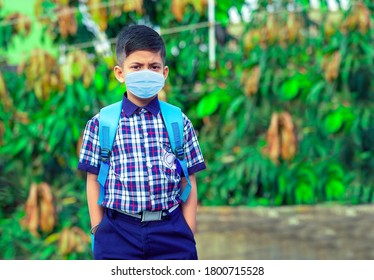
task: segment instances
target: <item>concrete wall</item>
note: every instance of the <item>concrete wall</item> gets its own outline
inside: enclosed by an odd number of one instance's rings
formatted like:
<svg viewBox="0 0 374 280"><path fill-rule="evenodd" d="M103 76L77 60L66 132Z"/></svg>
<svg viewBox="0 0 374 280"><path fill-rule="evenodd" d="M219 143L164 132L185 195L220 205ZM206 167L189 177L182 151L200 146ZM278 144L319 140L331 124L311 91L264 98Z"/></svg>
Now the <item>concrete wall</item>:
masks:
<svg viewBox="0 0 374 280"><path fill-rule="evenodd" d="M198 211L198 219L196 239L199 256L199 259L206 260L218 259L237 260L317 260L329 259L333 260L374 259L374 205L349 206L327 205L320 206L304 206L269 208L232 208L228 207L218 208L201 207Z"/></svg>

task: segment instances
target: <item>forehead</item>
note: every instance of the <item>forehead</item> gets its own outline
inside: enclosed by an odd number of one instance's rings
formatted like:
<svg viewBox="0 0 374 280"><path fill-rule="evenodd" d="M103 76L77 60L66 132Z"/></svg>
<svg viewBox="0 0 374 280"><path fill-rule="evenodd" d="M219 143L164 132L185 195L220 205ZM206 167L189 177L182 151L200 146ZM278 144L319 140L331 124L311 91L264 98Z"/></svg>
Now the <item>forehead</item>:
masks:
<svg viewBox="0 0 374 280"><path fill-rule="evenodd" d="M154 63L161 63L162 65L163 61L161 55L161 51L157 52L155 52L144 50L140 50L132 53L124 59L124 64L137 63L145 64Z"/></svg>

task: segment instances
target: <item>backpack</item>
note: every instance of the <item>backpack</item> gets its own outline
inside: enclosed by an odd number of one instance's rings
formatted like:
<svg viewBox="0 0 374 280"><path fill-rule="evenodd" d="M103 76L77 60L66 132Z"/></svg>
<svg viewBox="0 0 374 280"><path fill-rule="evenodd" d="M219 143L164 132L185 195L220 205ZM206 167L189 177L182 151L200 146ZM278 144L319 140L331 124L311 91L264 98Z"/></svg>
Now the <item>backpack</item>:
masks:
<svg viewBox="0 0 374 280"><path fill-rule="evenodd" d="M99 121L99 138L101 149L99 160L100 162L100 167L98 177L98 181L100 185L100 195L98 201L100 205L104 198L104 186L108 176L110 164L109 163L112 148L118 126L119 121L122 108L122 101L120 101L105 107L100 110ZM181 190L180 198L185 203L190 193L191 187L183 145L183 135L184 129L182 113L181 109L175 106L165 102L159 101L161 113L165 124L172 150L182 169L188 183L183 191Z"/></svg>

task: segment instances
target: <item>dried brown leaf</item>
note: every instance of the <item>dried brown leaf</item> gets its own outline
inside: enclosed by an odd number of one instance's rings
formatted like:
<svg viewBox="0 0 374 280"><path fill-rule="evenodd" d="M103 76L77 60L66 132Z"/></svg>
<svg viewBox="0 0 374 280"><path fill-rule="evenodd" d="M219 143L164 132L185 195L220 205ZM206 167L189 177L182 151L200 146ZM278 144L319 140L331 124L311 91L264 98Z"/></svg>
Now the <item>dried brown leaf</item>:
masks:
<svg viewBox="0 0 374 280"><path fill-rule="evenodd" d="M339 73L340 66L341 60L341 55L339 51L335 51L331 56L330 54L324 63L326 63L323 65L325 69L325 77L328 82L330 82L334 80L338 77Z"/></svg>
<svg viewBox="0 0 374 280"><path fill-rule="evenodd" d="M59 253L64 256L64 255L68 255L66 254L70 253L69 248L69 230L68 228L64 228L61 233L59 239L58 245Z"/></svg>
<svg viewBox="0 0 374 280"><path fill-rule="evenodd" d="M257 65L249 72L248 77L245 81L245 92L246 96L250 97L251 96L254 94L256 94L258 90L261 73L260 69L258 65Z"/></svg>
<svg viewBox="0 0 374 280"><path fill-rule="evenodd" d="M178 21L182 21L184 13L185 6L187 1L183 0L172 0L172 4L171 8L172 12L177 20Z"/></svg>
<svg viewBox="0 0 374 280"><path fill-rule="evenodd" d="M69 7L65 6L63 7L59 7L56 12L57 12L58 16L58 23L59 31L62 37L65 38L69 35L75 35L77 30L77 22L74 14L74 10Z"/></svg>
<svg viewBox="0 0 374 280"><path fill-rule="evenodd" d="M280 148L279 124L279 116L277 113L273 113L272 115L270 124L267 132L266 135L267 146L263 151L273 162L273 163L277 164L279 162Z"/></svg>
<svg viewBox="0 0 374 280"><path fill-rule="evenodd" d="M358 29L359 29L361 33L366 34L370 29L371 20L370 19L370 12L369 8L362 2L357 4L358 23Z"/></svg>
<svg viewBox="0 0 374 280"><path fill-rule="evenodd" d="M295 157L296 151L296 141L295 130L291 115L287 112L284 112L280 114L280 120L281 148L281 155L284 160L290 160Z"/></svg>
<svg viewBox="0 0 374 280"><path fill-rule="evenodd" d="M50 233L53 229L55 224L55 209L53 203L53 198L50 186L46 183L44 182L40 184L39 183L38 188L40 199L40 227L42 231L46 233Z"/></svg>
<svg viewBox="0 0 374 280"><path fill-rule="evenodd" d="M122 12L121 4L116 0L109 0L109 19L117 18L121 16Z"/></svg>
<svg viewBox="0 0 374 280"><path fill-rule="evenodd" d="M22 219L21 224L26 227L27 227L30 232L35 236L39 236L38 229L39 221L38 200L38 185L34 183L32 183L30 187L29 195L25 206L25 212L26 216Z"/></svg>
<svg viewBox="0 0 374 280"><path fill-rule="evenodd" d="M4 104L4 108L5 110L9 109L13 107L13 103L11 98L9 97L5 82L1 72L0 73L0 101Z"/></svg>

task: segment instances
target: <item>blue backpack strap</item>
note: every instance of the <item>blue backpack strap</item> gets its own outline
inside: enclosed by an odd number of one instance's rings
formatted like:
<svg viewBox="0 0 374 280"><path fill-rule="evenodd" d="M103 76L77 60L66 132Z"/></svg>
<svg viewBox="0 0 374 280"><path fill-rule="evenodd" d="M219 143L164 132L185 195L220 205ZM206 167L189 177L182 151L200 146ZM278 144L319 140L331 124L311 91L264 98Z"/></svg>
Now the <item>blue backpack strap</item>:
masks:
<svg viewBox="0 0 374 280"><path fill-rule="evenodd" d="M109 164L112 147L115 137L120 117L122 106L122 101L121 101L105 107L100 110L99 121L99 128L100 154L100 167L98 177L98 181L100 185L100 195L98 200L98 204L102 203L104 196L104 187L108 176L110 164Z"/></svg>
<svg viewBox="0 0 374 280"><path fill-rule="evenodd" d="M180 164L187 181L185 188L181 194L180 197L183 202L186 202L187 199L191 190L191 184L187 167L183 145L184 126L183 122L183 118L181 109L175 106L165 102L159 100L162 116L169 136L169 140L171 145L172 150Z"/></svg>

